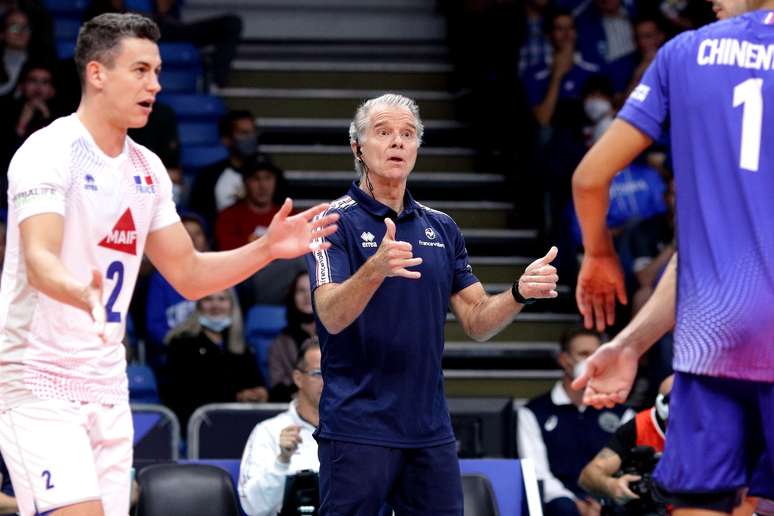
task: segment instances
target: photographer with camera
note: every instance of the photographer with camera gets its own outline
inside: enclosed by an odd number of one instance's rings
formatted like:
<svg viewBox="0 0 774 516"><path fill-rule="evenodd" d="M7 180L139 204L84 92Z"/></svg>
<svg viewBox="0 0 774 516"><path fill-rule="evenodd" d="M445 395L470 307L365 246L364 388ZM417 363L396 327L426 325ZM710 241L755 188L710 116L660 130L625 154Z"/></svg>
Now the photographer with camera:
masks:
<svg viewBox="0 0 774 516"><path fill-rule="evenodd" d="M650 498L649 478L657 462L656 454L660 454L663 450L669 408L668 402L673 380L672 374L661 383L655 406L642 411L633 419L619 427L610 441L582 471L578 482L585 490L594 495L611 499L618 505L627 505L628 514L643 514L643 509L650 509L647 513L659 513L659 506Z"/></svg>
<svg viewBox="0 0 774 516"><path fill-rule="evenodd" d="M320 367L321 359L320 345L315 337L303 342L293 374L293 380L299 391L287 410L258 424L252 432L247 442L240 467L238 491L243 510L249 516L262 516L277 515L281 510L285 489L286 479L291 476L319 471L318 448L313 433L319 422L318 408L323 385Z"/></svg>

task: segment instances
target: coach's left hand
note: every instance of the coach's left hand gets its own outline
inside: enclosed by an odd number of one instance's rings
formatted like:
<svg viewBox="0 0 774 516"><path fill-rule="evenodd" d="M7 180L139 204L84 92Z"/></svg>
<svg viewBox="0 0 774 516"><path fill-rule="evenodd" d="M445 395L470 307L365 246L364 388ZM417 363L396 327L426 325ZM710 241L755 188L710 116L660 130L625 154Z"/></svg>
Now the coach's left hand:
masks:
<svg viewBox="0 0 774 516"><path fill-rule="evenodd" d="M545 256L531 263L519 279L518 284L519 293L526 299L533 298L555 298L559 295L556 290L558 280L558 276L556 268L550 264L556 257L558 253L558 248L553 245Z"/></svg>

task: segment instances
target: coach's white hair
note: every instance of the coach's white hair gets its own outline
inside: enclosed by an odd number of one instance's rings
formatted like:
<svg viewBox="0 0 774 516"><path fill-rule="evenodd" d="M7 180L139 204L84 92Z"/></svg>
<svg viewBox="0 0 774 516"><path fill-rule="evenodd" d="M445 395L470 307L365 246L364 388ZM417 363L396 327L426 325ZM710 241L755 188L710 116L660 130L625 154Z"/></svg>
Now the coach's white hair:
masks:
<svg viewBox="0 0 774 516"><path fill-rule="evenodd" d="M419 109L415 101L402 95L393 93L388 93L378 97L368 100L359 106L350 125L349 132L350 144L354 143L360 145L365 139L366 132L370 122L370 116L371 112L375 107L394 106L407 108L415 118L417 145L421 146L424 128L419 112ZM359 175L362 176L364 172L363 163L356 157L354 160L354 166Z"/></svg>

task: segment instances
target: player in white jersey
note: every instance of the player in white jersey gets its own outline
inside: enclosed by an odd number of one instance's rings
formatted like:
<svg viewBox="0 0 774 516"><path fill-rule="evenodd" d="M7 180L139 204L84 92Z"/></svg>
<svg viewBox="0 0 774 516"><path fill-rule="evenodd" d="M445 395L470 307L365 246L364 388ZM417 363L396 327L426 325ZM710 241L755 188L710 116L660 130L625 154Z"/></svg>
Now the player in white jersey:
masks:
<svg viewBox="0 0 774 516"><path fill-rule="evenodd" d="M32 135L14 156L9 169L9 219L6 256L0 293L0 449L9 469L22 515L42 514L95 516L128 514L133 435L122 342L127 312L143 252L179 292L192 299L230 287L277 258L292 258L308 252L314 239L334 233L336 216L310 222L328 206L321 205L291 217L291 200L286 200L264 237L232 252L197 253L174 208L170 179L158 157L126 136L128 128L145 126L160 85L159 29L150 19L134 14L104 14L86 23L79 34L75 56L84 92L77 112Z"/></svg>

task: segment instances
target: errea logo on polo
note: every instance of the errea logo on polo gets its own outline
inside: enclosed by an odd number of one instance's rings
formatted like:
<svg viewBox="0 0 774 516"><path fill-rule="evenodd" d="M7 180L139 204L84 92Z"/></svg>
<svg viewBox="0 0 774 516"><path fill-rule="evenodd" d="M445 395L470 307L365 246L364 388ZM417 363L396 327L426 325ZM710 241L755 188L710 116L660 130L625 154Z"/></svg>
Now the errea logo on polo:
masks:
<svg viewBox="0 0 774 516"><path fill-rule="evenodd" d="M361 244L363 248L375 248L379 246L375 241L374 243L375 237L372 233L368 232L363 232L360 236L363 241Z"/></svg>

